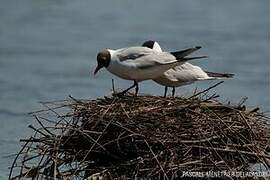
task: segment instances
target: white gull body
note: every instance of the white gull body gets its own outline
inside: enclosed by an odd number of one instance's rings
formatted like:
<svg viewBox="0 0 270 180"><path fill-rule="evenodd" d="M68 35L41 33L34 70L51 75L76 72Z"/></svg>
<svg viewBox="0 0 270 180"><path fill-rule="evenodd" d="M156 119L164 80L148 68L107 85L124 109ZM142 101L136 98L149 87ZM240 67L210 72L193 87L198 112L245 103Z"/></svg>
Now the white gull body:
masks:
<svg viewBox="0 0 270 180"><path fill-rule="evenodd" d="M194 65L190 64L192 63L185 62L170 69L164 72L162 75L157 78L153 79L156 82L161 85L169 87L177 87L190 84L196 81L207 80L215 80L227 78L232 76L232 74L213 73L204 71L201 67ZM152 49L158 52L162 52L162 50L160 46L156 41Z"/></svg>
<svg viewBox="0 0 270 180"><path fill-rule="evenodd" d="M138 82L145 80L154 79L162 75L167 70L172 68L180 63L180 64L185 63L178 60L171 54L167 52L158 51L144 47L129 47L131 48L126 48L115 50L108 49L111 56L111 60L107 68L108 71L117 76L124 79L129 80L134 80Z"/></svg>

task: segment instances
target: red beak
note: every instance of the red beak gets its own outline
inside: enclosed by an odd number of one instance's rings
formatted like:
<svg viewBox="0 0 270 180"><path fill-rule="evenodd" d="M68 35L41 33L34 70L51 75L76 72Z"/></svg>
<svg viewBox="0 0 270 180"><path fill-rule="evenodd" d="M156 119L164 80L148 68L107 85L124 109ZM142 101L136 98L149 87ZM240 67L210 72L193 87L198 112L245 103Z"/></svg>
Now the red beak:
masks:
<svg viewBox="0 0 270 180"><path fill-rule="evenodd" d="M98 65L94 71L94 75L96 75L96 74L102 67Z"/></svg>

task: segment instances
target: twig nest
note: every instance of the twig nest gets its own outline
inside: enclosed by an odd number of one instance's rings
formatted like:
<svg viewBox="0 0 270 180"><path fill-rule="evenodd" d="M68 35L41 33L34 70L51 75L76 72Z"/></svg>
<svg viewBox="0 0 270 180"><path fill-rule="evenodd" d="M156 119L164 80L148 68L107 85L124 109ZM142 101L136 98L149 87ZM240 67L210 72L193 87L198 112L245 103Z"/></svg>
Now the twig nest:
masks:
<svg viewBox="0 0 270 180"><path fill-rule="evenodd" d="M46 103L48 110L34 113L40 127L32 128L36 132L31 138L22 140L26 143L15 160L20 166L15 168L15 163L11 170L12 174L19 168L19 174L10 176L22 178L26 176L26 172L32 167L36 169L35 179L48 178L71 179L94 179L97 175L106 179L133 179L137 178L156 179L172 179L180 177L184 171L215 171L228 170L247 171L250 167L250 163L254 164L259 163L263 164L264 168L269 169L269 141L270 135L268 118L257 110L247 111L243 105L235 106L221 103L213 96L202 98L195 97L189 98L165 98L153 96L125 96L121 98L113 97L106 97L95 100L78 100L73 98L67 101Z"/></svg>

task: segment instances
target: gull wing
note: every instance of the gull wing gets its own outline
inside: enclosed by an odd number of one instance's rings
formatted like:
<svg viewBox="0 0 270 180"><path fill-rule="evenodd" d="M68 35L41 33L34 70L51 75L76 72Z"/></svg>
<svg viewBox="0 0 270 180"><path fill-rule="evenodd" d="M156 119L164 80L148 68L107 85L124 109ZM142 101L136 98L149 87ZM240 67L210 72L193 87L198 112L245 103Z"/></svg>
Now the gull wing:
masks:
<svg viewBox="0 0 270 180"><path fill-rule="evenodd" d="M185 81L193 81L198 79L203 78L203 79L208 78L207 74L198 66L193 65L189 63L186 63L180 66L177 66L173 68L171 74L177 79Z"/></svg>
<svg viewBox="0 0 270 180"><path fill-rule="evenodd" d="M155 53L143 56L140 57L135 60L134 63L138 68L142 69L151 68L157 66L172 64L177 63L178 61L174 56L169 53L164 52L160 53Z"/></svg>
<svg viewBox="0 0 270 180"><path fill-rule="evenodd" d="M178 60L171 54L167 52L158 52L146 47L132 47L128 48L118 50L115 54L119 61L126 63L132 64L140 68L144 68L153 67L159 65L164 65L178 62Z"/></svg>
<svg viewBox="0 0 270 180"><path fill-rule="evenodd" d="M200 47L202 46L197 46L193 48L189 48L184 50L172 52L169 52L176 57L178 59L180 59L187 56L192 53L202 48Z"/></svg>
<svg viewBox="0 0 270 180"><path fill-rule="evenodd" d="M167 52L158 52L152 49L146 47L142 47L138 46L140 47L131 47L118 50L115 55L120 62L132 64L139 68L143 69L152 67L160 65L165 65L172 64L178 62L185 62L190 60L203 58L204 57L186 58L177 58L180 57L179 52L183 55L187 55L192 52L196 49L198 49L198 47L194 48L190 48L182 51L176 52L176 54L174 54Z"/></svg>
<svg viewBox="0 0 270 180"><path fill-rule="evenodd" d="M115 53L117 57L121 62L131 60L135 60L141 57L151 54L153 54L153 50L145 47L131 47L129 48L125 48L121 49Z"/></svg>

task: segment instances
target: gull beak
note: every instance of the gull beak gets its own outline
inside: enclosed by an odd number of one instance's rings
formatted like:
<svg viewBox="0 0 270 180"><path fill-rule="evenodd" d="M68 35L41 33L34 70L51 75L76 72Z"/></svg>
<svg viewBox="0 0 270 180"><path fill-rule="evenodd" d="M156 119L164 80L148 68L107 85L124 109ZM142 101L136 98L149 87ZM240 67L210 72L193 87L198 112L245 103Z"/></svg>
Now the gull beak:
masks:
<svg viewBox="0 0 270 180"><path fill-rule="evenodd" d="M92 74L96 75L96 73L103 67L99 65L98 65L94 71L94 73Z"/></svg>

